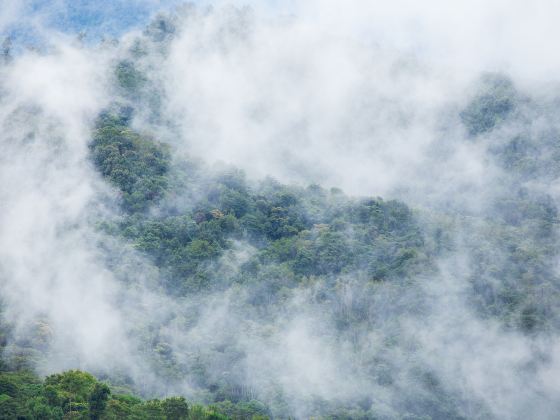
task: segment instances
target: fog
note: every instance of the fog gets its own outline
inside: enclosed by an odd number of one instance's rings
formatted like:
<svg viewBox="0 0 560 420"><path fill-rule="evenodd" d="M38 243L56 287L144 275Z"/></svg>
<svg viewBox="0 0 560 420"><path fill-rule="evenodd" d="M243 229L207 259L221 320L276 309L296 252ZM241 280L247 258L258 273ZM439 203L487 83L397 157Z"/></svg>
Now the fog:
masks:
<svg viewBox="0 0 560 420"><path fill-rule="evenodd" d="M0 7L0 34L30 23L38 40L36 50L25 49L23 39L0 67L0 273L3 323L10 329L3 357L13 361L25 347L33 368L42 375L73 368L86 369L115 384L130 387L145 397L180 394L197 401L210 402L208 390L215 383L268 405L272 416L306 418L322 412L320 405L373 407L378 418L401 418L418 413L440 418L554 419L560 408L557 224L548 225L546 245L537 222L517 223L508 200L522 196L533 206L557 207L560 198L553 169L546 170L560 131L556 120L560 59L554 54L560 5L552 1L394 1L389 4L362 1L208 2L171 7L178 2L138 2L144 12L165 23L144 31L140 24L101 40L80 41L75 33L62 32L50 19L70 6L56 1L32 15L26 2L5 0ZM135 107L132 127L170 145L174 163L187 156L203 163L203 174L228 164L243 170L252 186L269 175L286 184L340 187L349 195L400 199L410 206L423 234L431 261L414 276L390 282L367 282L359 272L338 274L331 296L313 275L264 308L249 303L280 273L274 263L262 270L259 284L237 284L233 280L258 250L241 238L212 265L212 275L228 287L176 296L162 286L166 271L122 236L112 236L98 226L101 221L121 221L117 190L105 180L92 164L89 147L97 115L117 103ZM479 93L484 75L501 73L511 80L519 104L503 124L473 136L462 113ZM498 298L502 285L531 283L531 300L549 319L545 332L524 332ZM535 148L530 156L544 173L518 176L496 153L516 136L526 136ZM547 286L502 267L511 260L510 242L530 255L535 247ZM132 61L145 79L136 97L117 87L114 68L122 60ZM349 318L358 307L365 319L342 333L335 332L338 316ZM169 200L175 207L192 208L198 197L194 194ZM445 230L442 251L434 238L438 230ZM458 411L452 413L441 401L449 401ZM192 372L204 370L204 383Z"/></svg>

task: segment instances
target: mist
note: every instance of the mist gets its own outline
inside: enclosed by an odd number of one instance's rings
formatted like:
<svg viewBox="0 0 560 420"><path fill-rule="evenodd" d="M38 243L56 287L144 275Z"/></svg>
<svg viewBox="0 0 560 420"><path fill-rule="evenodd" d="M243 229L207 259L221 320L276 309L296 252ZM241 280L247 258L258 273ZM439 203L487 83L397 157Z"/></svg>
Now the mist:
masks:
<svg viewBox="0 0 560 420"><path fill-rule="evenodd" d="M71 15L67 1L43 5L9 0L0 6L0 34L12 35L13 47L0 60L0 294L5 340L2 357L10 365L25 365L42 376L70 369L88 370L118 389L148 398L182 395L199 403L254 402L271 418L382 418L555 419L560 409L560 303L558 263L558 111L560 62L554 52L560 6L553 1L421 2L398 0L385 5L362 1L218 2L138 2L138 19L118 30L104 28L80 37L78 27L63 31L52 16ZM130 175L110 173L95 147L109 124L118 126L121 145L157 155L158 172L144 194L123 186ZM223 203L248 196L247 213L286 207L278 217L297 227L297 231L258 235L250 231L257 222ZM360 205L373 208L387 219L362 218ZM110 27L115 16L99 15L102 5L87 10ZM206 222L220 225L227 234L201 231ZM196 235L219 248L207 251ZM189 252L172 248L182 240ZM139 178L151 170L141 166Z"/></svg>

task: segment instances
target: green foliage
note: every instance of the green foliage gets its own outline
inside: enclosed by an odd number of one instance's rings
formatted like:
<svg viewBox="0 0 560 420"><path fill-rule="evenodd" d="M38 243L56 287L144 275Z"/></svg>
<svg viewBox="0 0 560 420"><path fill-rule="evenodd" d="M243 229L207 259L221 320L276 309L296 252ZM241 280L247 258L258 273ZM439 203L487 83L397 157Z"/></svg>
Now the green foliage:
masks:
<svg viewBox="0 0 560 420"><path fill-rule="evenodd" d="M100 382L93 376L85 372L73 370L47 377L44 382L32 374L24 371L0 373L0 382L7 393L0 393L0 419L31 419L35 420L78 419L92 419L107 420L112 419L157 420L216 420L258 418L266 419L266 410L261 403L254 401L248 403L234 404L226 402L207 407L199 405L190 406L183 397L170 397L160 400L151 400L145 401L131 395L113 395L108 385Z"/></svg>
<svg viewBox="0 0 560 420"><path fill-rule="evenodd" d="M117 80L118 85L126 94L134 96L146 83L146 78L135 67L133 62L127 60L123 60L116 66L115 73Z"/></svg>
<svg viewBox="0 0 560 420"><path fill-rule="evenodd" d="M167 186L166 174L170 164L170 155L167 147L135 132L128 127L122 117L105 114L99 118L90 147L94 163L102 175L108 179L121 192L124 209L129 212L143 212L153 203L158 201L163 195Z"/></svg>
<svg viewBox="0 0 560 420"><path fill-rule="evenodd" d="M128 118L106 114L100 118L91 147L93 159L101 173L123 193L123 210L130 214L118 226L108 227L111 232L121 235L133 242L135 247L150 256L163 273L167 289L176 295L226 286L232 281L215 276L217 262L234 241L242 241L258 250L252 263L254 273L236 281L246 283L259 276L258 267L269 264L283 264L293 273L287 277L328 276L362 270L378 281L406 275L422 260L423 239L410 211L403 203L378 199L353 200L346 197L338 190L328 192L316 185L305 188L288 187L269 179L257 186L248 184L242 172L230 168L211 175L197 174L197 168L178 165L171 169L166 148L143 138L128 127ZM161 201L156 216L148 216L144 211L159 204L165 192L171 200L176 194L171 186L182 194L196 196L195 204L183 210L170 206L170 200ZM271 290L279 291L294 284L270 284Z"/></svg>
<svg viewBox="0 0 560 420"><path fill-rule="evenodd" d="M49 420L60 419L64 418L64 412L62 407L56 406L52 406L45 397L35 397L27 401L26 407L28 412L33 419Z"/></svg>
<svg viewBox="0 0 560 420"><path fill-rule="evenodd" d="M179 420L188 419L189 408L187 403L183 397L173 397L163 400L161 403L163 413L167 419L175 419Z"/></svg>
<svg viewBox="0 0 560 420"><path fill-rule="evenodd" d="M284 185L270 178L258 183L248 181L241 170L229 168L212 170L189 160L172 161L169 147L132 128L131 121L136 107L148 119L162 119L159 92L149 79L149 66L140 61L153 42L164 44L175 35L174 20L159 16L145 31L146 38L133 44L129 57L116 63L114 77L118 99L130 105L115 112L105 112L97 119L90 146L91 159L97 170L117 191L122 212L118 218L100 221L101 228L127 242L153 262L168 293L182 297L176 302L197 303L175 317L165 329L190 328L204 309L205 296L230 295L232 322L248 322L238 327L250 330L249 339L272 336L279 325L269 320L289 322L294 303L303 302L311 315L320 314L325 330L320 337L338 343L361 362L351 366L368 371L359 381L370 381L383 395L388 387L402 387L396 396L401 412L377 417L374 397L340 402L306 396L294 403L268 383L257 393L241 381L246 356L233 337L228 343L212 342L209 356L197 350L178 361L170 340L153 325L137 326L145 335L140 338L158 375L168 381L189 375L209 406L188 403L183 397L146 400L116 391L87 373L75 370L49 376L43 381L26 371L0 372L0 418L15 419L265 419L273 414L283 418L293 412L292 405L310 405L310 412L332 419L396 418L419 419L466 419L462 407L467 405L474 418L492 418L487 409L471 401L464 405L460 395L447 391L435 373L421 369L408 369L390 363L393 350L402 358L415 359L415 343L401 343L399 320L403 314L429 313L415 284L436 271L435 259L459 246L469 262L469 284L464 293L477 310L477 316L500 320L504 326L532 336L560 327L557 305L560 301L557 239L558 210L553 198L532 188L528 181L556 181L560 173L560 133L549 122L545 133L528 123L538 112L525 115L527 104L508 78L494 73L483 76L473 97L459 116L470 138L486 148L503 173L496 191L474 218L459 213L437 214L429 210L414 212L403 202L370 197L352 198L335 188L327 191L318 185L303 187ZM25 354L16 354L14 365L29 363ZM434 226L419 225L419 213ZM267 396L267 406L254 398L263 394ZM227 367L220 377L212 367ZM460 246L452 239L460 231ZM409 293L416 301L400 298ZM551 118L557 119L556 104Z"/></svg>
<svg viewBox="0 0 560 420"><path fill-rule="evenodd" d="M57 392L58 397L64 400L78 402L86 402L94 391L97 380L90 374L76 370L72 370L59 374L55 374L50 376L45 379L45 386L52 386Z"/></svg>
<svg viewBox="0 0 560 420"><path fill-rule="evenodd" d="M0 419L16 419L18 415L18 406L14 398L10 396L5 394L0 394Z"/></svg>
<svg viewBox="0 0 560 420"><path fill-rule="evenodd" d="M123 218L102 224L104 230L127 240L158 266L161 281L170 294L193 297L217 290L239 290L239 304L265 315L280 310L283 303L304 286L312 284L317 293L317 304L331 309L334 333L351 335L354 328L365 328L376 321L373 310L375 283L392 282L398 288L418 273L429 268L431 263L425 240L413 213L404 203L373 198L349 198L336 188L328 191L315 184L305 188L283 185L270 178L258 184L248 182L242 172L231 168L212 170L188 162L160 165L163 146L146 146L141 137L128 127L129 117L104 116L100 119L92 147L92 154L100 172L123 193ZM190 406L178 399L132 403L121 396L111 396L106 405L107 418L145 418L183 418L223 418L256 419L268 417L272 412L237 384L217 384L208 376L211 360L199 359L179 366L175 360L173 349L158 339L152 342L154 360L162 375L171 378L174 371L189 375L216 402L208 408ZM155 200L145 193L135 194L136 190L145 191L143 177L160 179L162 187ZM117 149L128 140L134 153L120 153L116 157L103 151ZM242 360L243 355L223 349L230 361ZM156 171L138 169L148 161L161 167ZM347 304L344 291L354 289L357 297ZM227 264L232 258L237 267L232 269ZM238 251L244 260L236 264ZM130 177L120 176L122 167ZM177 199L188 196L188 204ZM360 279L349 283L348 278Z"/></svg>
<svg viewBox="0 0 560 420"><path fill-rule="evenodd" d="M325 190L316 184L304 188L284 185L269 178L260 183L247 182L242 171L229 168L214 171L189 161L171 162L168 148L130 128L131 110L121 110L120 115L104 114L99 118L91 145L92 158L99 172L121 193L123 216L103 224L105 231L125 239L153 262L168 293L195 299L218 290L235 294L240 316L262 316L265 328L275 328L265 321L286 310L283 304L304 290L313 295L305 302L323 314L335 339L359 347L359 337L374 332L378 325L408 312L429 310L419 301L411 309L400 296L415 290L415 282L436 271L434 257L447 254L454 246L454 229L463 233L465 253L471 261L470 290L465 293L478 310L479 316L499 318L506 326L534 335L556 324L554 305L560 298L554 285L560 283L554 262L557 258L555 228L558 222L557 206L550 197L527 189L523 183L527 180L560 175L560 150L554 134L536 139L524 133L489 144L488 149L509 177L484 212L473 220L460 214L421 214L435 225L419 227L418 215L402 202L377 198L350 198L338 189ZM75 387L46 380L43 392L26 410L46 411L45 405L92 418L154 418L159 419L262 418L274 413L289 414L289 401L274 394L270 408L254 401L252 392L238 391L243 387L212 378L212 355L178 363L167 341L148 334L146 342L163 378L188 373L213 403L208 407L187 404L183 398L144 401L123 395L110 395L106 389L77 374L71 381ZM459 116L470 136L482 143L490 136L481 136L518 117L524 106L510 79L491 73L482 78L479 89ZM406 378L423 390L399 395L404 418L457 418L464 418L456 395L447 394L434 375L423 371ZM318 400L311 411L329 418L375 418L371 401L354 401L342 406ZM119 83L128 99L139 93L146 82L132 62L122 62L116 70ZM377 360L369 361L376 386L387 387L398 384L398 368ZM243 353L226 345L218 345L216 359L236 367L243 366ZM171 36L166 23L150 28L155 37ZM0 384L5 391L6 411L14 406L10 384ZM186 328L197 319L196 312L183 320Z"/></svg>
<svg viewBox="0 0 560 420"><path fill-rule="evenodd" d="M264 406L261 402L252 400L253 401L243 402L235 404L230 401L222 401L211 405L210 408L221 414L225 418L237 420L247 419L260 420L268 419L270 414L266 406Z"/></svg>
<svg viewBox="0 0 560 420"><path fill-rule="evenodd" d="M475 136L489 131L506 119L516 107L516 98L517 94L511 80L499 74L490 73L483 76L480 82L480 86L479 91L467 107L462 111L460 115L463 122L467 128L470 135Z"/></svg>
<svg viewBox="0 0 560 420"><path fill-rule="evenodd" d="M232 239L244 241L258 250L252 266L257 269L264 264L283 263L299 278L312 275L337 275L344 272L364 271L377 280L405 276L417 267L424 253L422 236L409 209L403 204L395 201L371 200L353 200L326 193L310 198L305 189L296 189L275 185L272 189L268 186L254 192L248 187L220 176L206 198L185 214L153 217L137 216L127 218L115 229L134 243L136 248L147 253L167 275L167 285L170 291L180 294L221 285L212 276L213 265L232 244ZM237 204L231 205L233 195Z"/></svg>
<svg viewBox="0 0 560 420"><path fill-rule="evenodd" d="M517 327L526 332L544 330L560 322L554 310L554 303L560 296L553 285L559 280L554 260L557 254L555 227L558 223L558 212L549 197L521 190L514 194L497 201L494 210L495 218L469 227L474 234L468 243L473 255L473 272L471 276L473 287L473 300L480 314L497 317L512 327Z"/></svg>
<svg viewBox="0 0 560 420"><path fill-rule="evenodd" d="M98 420L101 416L105 410L106 406L110 393L109 387L105 384L96 383L89 397L88 403L90 410L90 416L92 420Z"/></svg>

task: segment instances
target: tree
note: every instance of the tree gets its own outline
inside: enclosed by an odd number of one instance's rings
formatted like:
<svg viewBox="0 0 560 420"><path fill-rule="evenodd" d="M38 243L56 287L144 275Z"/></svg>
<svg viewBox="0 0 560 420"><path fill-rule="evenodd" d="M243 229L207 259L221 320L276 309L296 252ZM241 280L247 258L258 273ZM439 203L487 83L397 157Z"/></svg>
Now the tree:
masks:
<svg viewBox="0 0 560 420"><path fill-rule="evenodd" d="M165 415L167 420L180 420L188 418L189 409L188 405L186 401L183 397L171 397L162 401L161 406L162 404L163 411Z"/></svg>
<svg viewBox="0 0 560 420"><path fill-rule="evenodd" d="M63 410L59 407L54 407L50 406L46 398L42 397L37 397L29 400L26 405L33 419L40 420L48 420L63 419Z"/></svg>
<svg viewBox="0 0 560 420"><path fill-rule="evenodd" d="M13 398L3 393L0 397L0 419L17 419L17 405Z"/></svg>
<svg viewBox="0 0 560 420"><path fill-rule="evenodd" d="M90 416L92 420L96 420L100 418L104 411L106 407L108 399L110 395L110 391L109 387L105 384L100 383L96 383L92 392L89 398L89 402Z"/></svg>

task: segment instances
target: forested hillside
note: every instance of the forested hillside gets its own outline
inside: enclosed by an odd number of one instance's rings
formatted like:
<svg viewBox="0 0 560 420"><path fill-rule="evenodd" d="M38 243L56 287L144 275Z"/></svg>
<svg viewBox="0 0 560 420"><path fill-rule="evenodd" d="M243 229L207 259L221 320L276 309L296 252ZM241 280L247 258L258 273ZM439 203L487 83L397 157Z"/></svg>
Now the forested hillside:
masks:
<svg viewBox="0 0 560 420"><path fill-rule="evenodd" d="M18 52L6 47L0 69L0 145L5 146L0 165L0 251L1 308L0 419L214 419L317 418L334 419L554 419L560 411L558 380L560 333L559 221L560 125L557 120L560 90L532 91L505 72L478 72L463 89L433 104L431 96L400 99L404 89L384 94L361 67L339 91L307 81L308 72L319 75L329 53L302 71L297 65L309 58L283 51L273 73L259 73L271 61L260 34L279 48L283 43L272 31L299 31L296 17L263 29L251 8L186 6L156 16L144 30L89 45L77 40L57 50ZM387 82L424 86L406 72L430 72L414 61L400 58L390 66ZM345 183L355 177L355 191L370 192L383 183L380 194L347 193L330 182L338 176ZM35 86L34 71L18 85L25 68L56 69ZM79 99L60 99L57 89L68 86L80 87ZM293 169L293 180L268 162L278 161ZM287 83L278 89L259 84L268 78ZM346 44L344 51L361 51L362 45ZM254 79L242 72L255 67ZM251 163L253 152L264 160Z"/></svg>

